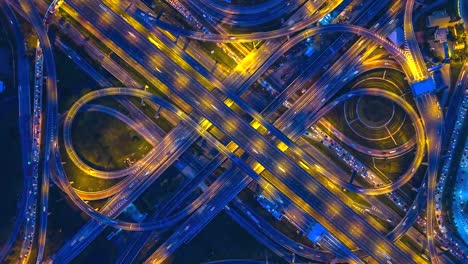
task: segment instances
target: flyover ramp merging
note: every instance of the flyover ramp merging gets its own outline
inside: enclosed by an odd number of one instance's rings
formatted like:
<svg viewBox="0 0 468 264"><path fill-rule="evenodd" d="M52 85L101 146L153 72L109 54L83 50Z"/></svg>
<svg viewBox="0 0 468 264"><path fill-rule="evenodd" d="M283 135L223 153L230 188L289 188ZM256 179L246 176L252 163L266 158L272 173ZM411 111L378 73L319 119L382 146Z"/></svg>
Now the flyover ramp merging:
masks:
<svg viewBox="0 0 468 264"><path fill-rule="evenodd" d="M40 46L46 67L46 86L47 92L46 96L47 100L47 104L45 122L44 151L42 160L43 166L41 189L41 209L42 207L40 218L39 237L38 242L39 246L37 260L39 264L42 260L45 246L48 209L48 198L50 170L49 164L52 152L53 145L57 145L57 118L58 114L57 103L57 86L55 62L50 41L47 35L46 27L43 22L33 4L30 0L20 1L21 7L29 20L38 37ZM27 262L30 256L29 251L23 243L22 252L28 252L23 260ZM56 4L55 0L52 4ZM34 232L34 227L31 231Z"/></svg>
<svg viewBox="0 0 468 264"><path fill-rule="evenodd" d="M414 98L421 114L425 129L426 137L426 145L428 150L427 154L428 158L428 170L427 203L426 214L427 225L426 229L428 242L428 248L431 258L432 263L440 263L440 259L436 250L435 239L435 226L436 228L435 219L435 192L437 185L437 180L441 149L441 138L440 136L442 132L443 122L442 116L436 96L431 94L427 94Z"/></svg>
<svg viewBox="0 0 468 264"><path fill-rule="evenodd" d="M219 167L226 159L222 154L218 154L210 163L198 172L196 176L181 187L178 191L173 194L169 200L165 201L161 207L151 215L151 219L156 219L162 217L166 217L186 199L207 177L213 173L215 169ZM158 235L153 232L140 232L130 237L127 248L119 255L116 263L121 264L128 263L132 263L140 251L150 238ZM234 168L231 167L223 173L231 173Z"/></svg>

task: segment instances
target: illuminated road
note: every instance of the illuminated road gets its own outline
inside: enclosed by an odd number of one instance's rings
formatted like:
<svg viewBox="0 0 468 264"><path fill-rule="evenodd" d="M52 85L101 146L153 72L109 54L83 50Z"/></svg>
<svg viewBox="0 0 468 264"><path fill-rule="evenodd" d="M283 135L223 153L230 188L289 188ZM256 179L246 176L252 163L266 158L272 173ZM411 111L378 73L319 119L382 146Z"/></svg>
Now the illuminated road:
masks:
<svg viewBox="0 0 468 264"><path fill-rule="evenodd" d="M389 237L392 237L394 241L395 239L396 238L401 237L401 235L405 233L412 224L410 223L413 223L419 211L420 210L416 208L416 206L412 207L412 208L408 214L402 222L398 226L390 235L389 233ZM417 198L418 204L423 200L421 199ZM309 257L314 256L310 254L308 254L310 255L305 255ZM411 219L408 221L407 217ZM375 203L373 204L377 204L379 202ZM420 205L417 207L420 208ZM420 196L419 194L418 197Z"/></svg>
<svg viewBox="0 0 468 264"><path fill-rule="evenodd" d="M108 88L91 92L79 99L65 114L63 136L64 148L74 165L91 176L105 179L126 178L110 188L95 192L75 190L70 184L61 163L58 139L58 100L54 58L44 23L30 0L19 3L39 38L36 68L39 72L36 82L42 82L42 55L44 59L46 86L45 114L37 111L37 155L23 148L23 168L28 157L37 156L36 163L42 164L40 216L37 240L38 246L37 263L43 263L47 225L49 177L69 196L72 202L92 219L50 259L56 263L68 263L109 226L131 231L162 230L179 223L175 232L147 259L146 263L160 263L224 209L254 236L284 259L289 259L291 252L319 261L330 260L326 253L305 248L291 240L286 240L267 225L254 226L240 213L225 206L254 179L263 189L271 185L307 216L316 220L349 249L362 249L352 253L343 246L344 252L357 262L366 253L380 263L420 263L425 261L402 241L396 241L407 232L414 234L413 226L426 198L427 240L432 263L441 263L436 247L435 197L439 160L441 153L443 128L452 122L444 123L437 97L432 92L415 96L418 112L401 96L381 89L373 88L357 89L334 98L347 81L371 69L399 68L387 60L361 65L361 59L370 55L379 45L383 46L401 68L411 86L427 79L429 75L414 34L412 19L413 0L405 1L404 28L406 43L404 51L385 38L403 4L398 1L369 29L363 27L369 22L363 14L358 21L364 25L333 24L309 28L319 19L339 5L342 1L327 2L314 14L301 21L277 30L240 34L195 32L156 21L157 26L179 36L200 40L225 43L267 40L258 51L253 52L223 81L205 67L209 62L201 63L176 45L162 39L162 35L146 28L133 20L129 21L117 6L70 0L61 9L78 21L99 21L94 24L86 22L81 25L144 78L166 98L137 89L123 88ZM279 58L306 38L335 32L356 34L361 37L299 100L272 124L266 119L294 93L306 84L299 82L290 86L263 112L258 112L241 98L242 92L261 77ZM80 159L71 142L71 128L73 120L79 111L99 111L117 118L136 131L154 147L147 155L126 169L108 172L97 170ZM383 151L372 149L356 143L322 118L335 107L354 97L380 96L400 106L411 120L415 132L414 139L394 148ZM397 157L415 149L413 160L404 173L392 183L374 188L359 187L343 180L346 173L318 150L305 151L300 138L306 129L317 122L326 127L341 141L357 151L380 158ZM135 200L201 136L207 140L220 154L197 174L194 179L178 189L180 195L174 196L162 207L170 210L156 211L142 223L127 222L116 217ZM338 190L333 190L331 182L351 192L369 195L389 194L411 181L427 152L427 183L419 187L415 200L401 221L385 237L382 227L368 216L363 216L351 209L353 202ZM130 113L131 118L109 107L87 104L93 100L105 96L133 96L143 99L154 108L158 105L173 113L175 129L166 134L127 99L117 99ZM175 214L168 214L227 159L234 165L220 176L191 204ZM35 232L36 196L31 194L18 218L23 219L29 203L34 206L34 216L27 222L21 252L22 262L28 263ZM131 261L152 236L151 232L136 234L127 250L121 255L119 264ZM83 201L109 198L106 204L97 210ZM230 144L224 144L207 131L216 127ZM203 0L195 2L179 1L189 7L202 9ZM226 24L254 25L264 20L247 20L242 22L232 21ZM225 17L229 10L213 6L215 13ZM280 12L288 12L300 5L302 1L296 1ZM10 241L0 254L1 258L12 245ZM265 7L260 5L250 10L257 13ZM240 108L246 118L233 111L235 107ZM281 1L270 1L271 6L281 6ZM382 7L388 2L382 1L371 6ZM47 15L54 15L54 1ZM20 125L29 127L27 118L21 121ZM270 40L288 35L288 40ZM393 214L385 206L383 215ZM106 64L116 72L123 69ZM233 15L244 12L240 10L230 10ZM32 133L25 130L22 136L27 141L27 134ZM356 73L350 75L349 64ZM278 247L278 241L283 241L284 247ZM18 233L16 226L11 237ZM306 79L313 74L302 76Z"/></svg>
<svg viewBox="0 0 468 264"><path fill-rule="evenodd" d="M224 35L212 34L187 30L166 23L159 20L154 22L159 27L176 35L199 40L215 42L245 42L263 40L272 39L292 34L308 27L315 23L319 19L332 10L342 2L340 1L333 1L333 3L325 3L325 7L320 10L321 11L291 26L288 26L284 28L265 32L260 32L241 34L228 34Z"/></svg>
<svg viewBox="0 0 468 264"><path fill-rule="evenodd" d="M186 7L191 7L190 10L194 10L207 17L207 20L228 25L242 27L255 27L284 17L289 13L296 9L303 4L309 2L306 0L298 0L285 2L280 0L266 1L268 2L244 6L234 6L232 5L228 7L221 5L224 4L206 0L190 1L182 0L180 2L185 4Z"/></svg>
<svg viewBox="0 0 468 264"><path fill-rule="evenodd" d="M427 139L426 143L428 150L428 179L427 202L427 217L426 215L427 222L427 226L428 248L431 255L431 259L432 263L440 263L439 258L436 252L435 239L435 218L434 220L435 212L435 192L437 185L437 177L438 165L441 148L441 133L443 125L441 112L437 100L434 95L424 95L415 99L425 124L425 131Z"/></svg>
<svg viewBox="0 0 468 264"><path fill-rule="evenodd" d="M407 51L409 54L409 59L410 67L415 69L411 72L416 75L415 78L418 81L420 81L428 78L429 74L418 44L413 27L413 22L412 17L415 0L407 0L405 5L404 22L404 27L405 43Z"/></svg>
<svg viewBox="0 0 468 264"><path fill-rule="evenodd" d="M31 1L21 1L21 6L37 34L40 45L41 52L47 69L46 74L46 95L47 101L45 122L44 147L42 162L43 162L43 168L41 182L41 193L40 222L38 238L37 264L42 262L45 245L47 223L48 207L49 181L49 162L52 145L57 144L57 119L58 115L57 108L57 89L55 65L54 58L51 47L44 24ZM21 255L25 257L22 261L27 262L30 256L31 242L23 243L21 251ZM33 223L29 227L28 235L33 239L35 230L35 224Z"/></svg>
<svg viewBox="0 0 468 264"><path fill-rule="evenodd" d="M102 96L111 94L111 91L116 94L125 95L125 94L129 95L133 95L137 94L149 96L144 92L139 90L121 89L117 89L111 90L108 89L99 91L100 92ZM107 222L106 223L117 226L118 225L114 225L118 222L114 220ZM128 226L123 225L125 226L120 226L118 227L124 228L128 228L135 227L135 225L131 226L126 225ZM334 217L338 217L338 219L343 213L336 215L335 213ZM176 113L181 115L183 114L179 111ZM343 207L343 212L346 212L344 208ZM366 226L364 224L361 228ZM311 205L315 204L316 203L311 203ZM184 117L183 120L187 120ZM94 210L92 210L94 214L95 214ZM411 262L410 260L407 261ZM109 92L106 91L109 90ZM160 103L162 102L157 102ZM102 216L97 216L100 217ZM390 254L392 253L387 253Z"/></svg>
<svg viewBox="0 0 468 264"><path fill-rule="evenodd" d="M17 56L15 65L16 71L15 80L18 86L19 129L21 146L22 173L24 182L23 191L18 206L18 211L13 229L6 243L2 247L0 253L0 262L2 262L14 244L28 215L27 209L27 196L33 193L31 166L32 149L31 114L31 102L29 78L29 62L25 54L24 37L19 27L19 23L15 15L9 6L5 1L0 1L0 9L7 18L15 39Z"/></svg>

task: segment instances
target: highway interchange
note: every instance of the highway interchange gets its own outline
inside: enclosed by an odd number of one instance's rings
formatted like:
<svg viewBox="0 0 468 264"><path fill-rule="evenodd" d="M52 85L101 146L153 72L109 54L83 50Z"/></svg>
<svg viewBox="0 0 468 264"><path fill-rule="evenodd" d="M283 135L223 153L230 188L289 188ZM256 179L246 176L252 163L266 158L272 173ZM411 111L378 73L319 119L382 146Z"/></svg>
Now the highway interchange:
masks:
<svg viewBox="0 0 468 264"><path fill-rule="evenodd" d="M342 23L314 26L321 19L339 5L342 1L286 1L269 1L249 9L227 7L210 1L168 1L171 5L198 10L211 26L225 20L227 24L253 28L271 16L261 10L276 10L275 19L296 9L301 22L284 23L280 29L247 33L211 32L189 30L155 19L146 24L128 14L138 4L107 1L54 1L49 5L26 0L18 3L11 1L2 2L2 10L14 21L13 9L30 22L38 37L35 60L35 87L32 101L28 82L19 82L20 118L21 136L25 186L15 228L0 254L0 259L5 259L24 224L19 263L68 263L76 257L108 226L131 232L126 250L118 257L118 263L132 263L149 240L159 243L153 252L147 252L144 263L162 263L185 242L190 240L219 213L223 210L259 241L289 263L296 257L323 262L341 261L361 263L368 260L380 263L448 263L466 260L466 255L448 257L443 248L452 245L446 236L437 233L445 228L437 220L440 214L437 203L439 170L443 149L447 123L441 108L435 90L418 95L415 87L432 81L414 32L412 17L415 1L381 1L367 4L371 14L359 16L352 24ZM47 33L49 23L58 14L57 9L80 23L82 29L93 35L157 89L157 93L148 92L135 80L117 64L101 65L110 72L115 72L124 87L116 87L85 65L80 66L103 87L85 94L59 116L57 75L52 43ZM153 147L143 158L122 170L102 171L81 159L72 142L73 120L82 112L100 112L118 119L142 136ZM403 110L413 130L413 137L403 144L383 151L359 143L333 127L333 123L324 118L345 102L364 96L384 98ZM337 49L349 42L354 43L313 83L307 82L321 67L304 71L262 109L248 103L242 95L288 52L307 39L331 33L339 35L331 46ZM396 179L386 183L373 177L379 184L358 184L348 179L351 174L306 140L309 128L321 125L344 146L358 153L382 159L399 157L411 153L412 160ZM172 196L141 222L131 222L117 218L150 187L201 138L218 154ZM249 205L239 198L239 194L253 183L282 204L284 216L305 233L310 223L319 223L329 232L323 239L323 250L298 243L273 227ZM55 252L45 253L49 208L49 189L52 182L68 196L73 204L92 219ZM246 55L222 81L219 72L207 70L211 60L189 55L203 52L194 47L187 51L168 38L167 33L182 39L214 42L219 46ZM345 92L346 84L353 78L377 70L394 70L405 76L413 93L412 99L378 87L358 87ZM103 179L124 179L105 190L85 191L73 187L62 162L64 152L77 168L91 177ZM137 97L155 109L164 109L161 115L175 127L166 133L126 97ZM370 216L370 208L356 205L346 192L352 192L379 208L373 214L396 222L390 230ZM398 190L412 181L423 165L425 172L414 199L408 202ZM385 38L399 19L405 33L405 46L401 49ZM115 96L130 116L108 106L89 103L96 99ZM399 240L406 234L416 243L427 240L427 255ZM365 60L381 46L393 60ZM376 197L384 195L401 206L403 217ZM466 64L457 82L458 94L466 94ZM264 41L259 48L249 52L241 42ZM18 50L19 71L25 71L24 51ZM101 208L93 208L88 201L107 199ZM205 184L217 168L226 169L222 174ZM198 189L202 193L187 204L186 198ZM388 10L375 21L371 17L387 6ZM320 58L334 55L324 51L317 59L317 66ZM15 28L17 42L22 41L21 33ZM78 65L81 59L75 54L73 59ZM448 112L457 103L450 101ZM37 252L32 252L33 243L37 244ZM253 21L250 12L260 17Z"/></svg>

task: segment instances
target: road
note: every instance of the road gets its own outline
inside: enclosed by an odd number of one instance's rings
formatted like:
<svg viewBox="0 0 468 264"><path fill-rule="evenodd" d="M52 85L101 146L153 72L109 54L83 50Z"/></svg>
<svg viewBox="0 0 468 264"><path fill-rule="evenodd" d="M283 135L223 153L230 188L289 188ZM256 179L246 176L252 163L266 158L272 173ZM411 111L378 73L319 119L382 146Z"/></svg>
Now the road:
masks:
<svg viewBox="0 0 468 264"><path fill-rule="evenodd" d="M254 224L245 217L238 212L234 210L227 206L225 209L226 214L227 214L234 220L244 229L258 241L266 247L276 255L283 259L287 262L291 262L294 257L292 254L280 246L260 232ZM240 262L243 263L245 262Z"/></svg>
<svg viewBox="0 0 468 264"><path fill-rule="evenodd" d="M41 193L40 222L38 238L38 245L37 262L41 264L43 256L45 244L47 223L48 208L49 179L50 175L49 170L49 164L52 146L57 144L57 119L58 115L57 102L57 91L56 74L54 58L51 48L51 44L47 35L46 27L37 11L30 0L20 2L21 7L31 23L33 28L38 36L41 51L46 67L46 96L47 100L44 134L44 147L42 163ZM21 262L27 262L29 258L32 243L23 243L20 255L25 257ZM27 233L30 237L34 237L35 225L32 220L32 225L29 225Z"/></svg>
<svg viewBox="0 0 468 264"><path fill-rule="evenodd" d="M436 205L435 203L437 221L440 232L440 236L442 236L447 244L447 248L450 248L450 252L461 260L467 259L466 253L468 248L460 238L453 233L456 232L449 223L450 220L447 213L443 208L443 203L446 199L443 195L447 183L453 178L451 173L456 165L454 162L455 160L456 150L459 146L462 140L461 133L466 116L463 113L467 110L462 107L468 104L468 98L466 90L468 86L468 77L466 74L466 69L467 63L460 73L457 81L455 90L452 94L448 108L445 113L446 124L444 134L447 135L443 145L446 146L444 150L443 161L435 195ZM461 94L457 91L465 89L464 93L460 95ZM456 118L452 118L451 115L456 115ZM455 192L452 197L457 197ZM459 102L462 97L463 101Z"/></svg>
<svg viewBox="0 0 468 264"><path fill-rule="evenodd" d="M317 18L315 14L307 18L290 26L287 26L283 28L264 32L258 32L242 34L227 34L223 35L217 34L212 34L187 30L171 25L159 20L153 22L154 24L161 28L170 32L175 35L203 41L220 42L230 43L239 42L245 42L263 40L272 39L289 35L297 32L310 26L316 22ZM341 1L334 1L331 3L325 3L324 7L320 9L320 13L316 13L318 17L322 17L341 3Z"/></svg>
<svg viewBox="0 0 468 264"><path fill-rule="evenodd" d="M427 93L416 98L415 99L425 127L428 163L428 173L427 206L426 210L427 226L426 230L427 234L428 247L432 263L436 264L441 262L436 250L435 239L435 197L435 192L437 185L437 180L442 141L441 136L444 125L442 114L438 100L434 94ZM429 74L417 42L414 31L412 17L414 0L408 0L405 7L404 22L404 30L407 49L409 53L408 58L411 74L407 74L408 78L413 82L422 81L428 78Z"/></svg>
<svg viewBox="0 0 468 264"><path fill-rule="evenodd" d="M182 0L181 3L192 10L197 11L197 15L215 23L231 26L246 28L260 26L279 19L286 16L295 10L308 1L304 0L297 0L288 2L275 0L262 3L245 6L236 6L224 7L219 4L221 3L215 3L206 0L190 1Z"/></svg>
<svg viewBox="0 0 468 264"><path fill-rule="evenodd" d="M425 125L426 140L428 161L428 176L427 199L427 214L426 218L427 222L427 228L426 228L428 243L428 247L432 263L440 263L439 257L436 251L435 238L435 218L434 220L435 212L435 192L437 185L438 168L441 149L441 133L443 125L442 116L436 96L429 93L416 98L416 103Z"/></svg>

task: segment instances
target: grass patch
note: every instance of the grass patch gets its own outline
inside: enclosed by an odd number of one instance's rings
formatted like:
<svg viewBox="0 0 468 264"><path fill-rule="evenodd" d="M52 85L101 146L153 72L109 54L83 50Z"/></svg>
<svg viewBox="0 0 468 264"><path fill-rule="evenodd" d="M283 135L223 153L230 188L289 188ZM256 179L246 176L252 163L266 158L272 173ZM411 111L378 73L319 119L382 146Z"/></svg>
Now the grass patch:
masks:
<svg viewBox="0 0 468 264"><path fill-rule="evenodd" d="M143 157L151 147L143 138L129 127L117 119L102 113L90 113L87 112L78 114L78 118L72 129L72 138L78 154L87 162L93 166L105 170L112 170L125 168L124 159L129 158L132 160L137 160Z"/></svg>

